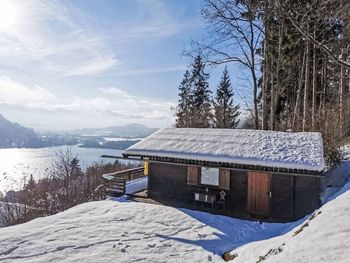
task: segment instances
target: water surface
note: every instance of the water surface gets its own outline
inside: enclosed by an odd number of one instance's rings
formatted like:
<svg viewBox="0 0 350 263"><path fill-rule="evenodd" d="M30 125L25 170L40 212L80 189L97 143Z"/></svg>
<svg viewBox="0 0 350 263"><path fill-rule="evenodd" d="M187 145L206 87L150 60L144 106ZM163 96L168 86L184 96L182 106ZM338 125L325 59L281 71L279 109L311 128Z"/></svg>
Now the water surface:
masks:
<svg viewBox="0 0 350 263"><path fill-rule="evenodd" d="M16 190L22 187L25 179L26 181L32 173L34 179L42 178L50 175L50 171L56 152L66 150L67 146L60 146L56 147L51 147L32 149L24 148L26 149L0 149L0 191ZM110 159L103 159L99 157L104 154L107 155L121 156L121 151L117 150L93 148L81 148L77 146L70 146L73 153L77 155L80 160L81 167L84 169L93 163L102 161L105 162L113 162L116 160Z"/></svg>

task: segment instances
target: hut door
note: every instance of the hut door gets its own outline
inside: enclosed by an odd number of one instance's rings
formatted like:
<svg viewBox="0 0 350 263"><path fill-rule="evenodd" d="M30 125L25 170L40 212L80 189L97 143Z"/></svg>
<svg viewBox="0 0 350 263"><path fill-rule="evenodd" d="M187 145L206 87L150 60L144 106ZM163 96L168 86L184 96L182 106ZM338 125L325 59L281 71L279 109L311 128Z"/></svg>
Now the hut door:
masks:
<svg viewBox="0 0 350 263"><path fill-rule="evenodd" d="M270 179L271 175L269 173L257 172L248 172L248 201L247 208L250 213L263 216L268 216L270 211Z"/></svg>

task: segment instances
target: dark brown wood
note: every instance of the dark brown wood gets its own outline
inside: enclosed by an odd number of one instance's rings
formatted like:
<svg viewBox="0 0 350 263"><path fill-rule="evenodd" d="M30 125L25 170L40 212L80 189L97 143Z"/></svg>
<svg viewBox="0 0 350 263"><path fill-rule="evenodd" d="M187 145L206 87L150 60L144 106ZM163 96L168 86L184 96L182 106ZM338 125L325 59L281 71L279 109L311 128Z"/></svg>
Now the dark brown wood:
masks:
<svg viewBox="0 0 350 263"><path fill-rule="evenodd" d="M314 177L301 177L291 174L248 171L240 169L229 169L225 167L220 169L225 171L225 177L229 176L229 187L226 191L225 209L235 213L259 216L263 218L268 218L275 221L288 221L297 219L309 213L319 205L319 184L320 178ZM195 193L206 192L207 187L210 193L219 193L223 188L214 186L201 185L199 179L200 175L199 171L200 167L196 166L197 170L193 169L198 176L196 185L188 185L188 167L181 164L155 163L151 161L149 169L148 195L152 198L160 202L167 200L168 202L172 200L186 203L190 206L193 206L194 198ZM216 198L218 201L219 197L217 194ZM221 186L223 181L221 177ZM269 193L269 192L271 192L271 199Z"/></svg>
<svg viewBox="0 0 350 263"><path fill-rule="evenodd" d="M115 196L115 197L124 195L126 191L126 182L132 180L139 178L144 177L144 168L142 167L138 167L140 168L135 168L126 170L118 171L113 173L105 174L102 176L103 180L103 186L105 190L106 195Z"/></svg>
<svg viewBox="0 0 350 263"><path fill-rule="evenodd" d="M219 168L219 188L225 190L230 190L230 170L226 169Z"/></svg>
<svg viewBox="0 0 350 263"><path fill-rule="evenodd" d="M294 189L295 193L294 214L295 219L301 218L307 214L311 213L312 211L320 206L320 200L319 196L320 190L320 182L319 178L311 178L295 177L295 182Z"/></svg>
<svg viewBox="0 0 350 263"><path fill-rule="evenodd" d="M238 212L245 213L246 213L247 203L248 180L248 179L246 171L236 170L231 170L230 186L230 190L227 193L226 198L227 208Z"/></svg>
<svg viewBox="0 0 350 263"><path fill-rule="evenodd" d="M278 174L273 174L271 181L271 191L272 195L271 200L271 217L278 218L286 220L290 220L293 219L294 213L294 176L290 175Z"/></svg>
<svg viewBox="0 0 350 263"><path fill-rule="evenodd" d="M248 195L247 210L253 214L265 216L269 216L270 210L270 182L271 174L267 173L255 172L248 171Z"/></svg>
<svg viewBox="0 0 350 263"><path fill-rule="evenodd" d="M188 166L187 169L187 185L197 185L199 182L199 170L197 166Z"/></svg>
<svg viewBox="0 0 350 263"><path fill-rule="evenodd" d="M131 155L134 156L138 156L141 158L147 158L151 162L161 164L166 164L173 165L173 164L186 166L191 165L200 167L202 166L216 168L225 168L235 170L242 170L246 171L250 170L254 171L264 171L280 173L291 174L300 176L311 177L324 177L323 172L316 171L312 171L296 169L283 168L267 166L257 166L253 165L237 164L222 162L217 162L197 160L186 159L155 156L149 156ZM113 157L116 159L135 160L126 154L123 154L124 157ZM141 159L135 159L138 160L143 160Z"/></svg>
<svg viewBox="0 0 350 263"><path fill-rule="evenodd" d="M158 198L156 197L167 199L185 200L191 204L193 204L194 193L197 186L187 184L187 171L188 171L186 166L178 165L160 164L151 162L149 165L148 193L151 198Z"/></svg>

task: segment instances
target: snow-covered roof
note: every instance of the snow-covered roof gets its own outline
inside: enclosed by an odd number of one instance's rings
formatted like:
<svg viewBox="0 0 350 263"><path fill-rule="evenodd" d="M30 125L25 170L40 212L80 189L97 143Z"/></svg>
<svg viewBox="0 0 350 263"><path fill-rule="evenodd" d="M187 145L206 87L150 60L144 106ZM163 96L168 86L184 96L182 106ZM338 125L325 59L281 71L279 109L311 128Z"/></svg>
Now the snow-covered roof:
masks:
<svg viewBox="0 0 350 263"><path fill-rule="evenodd" d="M241 165L271 167L277 168L303 170L316 171L323 171L324 167L323 142L321 134L314 132L301 132L297 133L238 129L207 129L185 128L165 128L160 130L125 150L122 155L127 156L162 157L193 160L211 162L218 162Z"/></svg>

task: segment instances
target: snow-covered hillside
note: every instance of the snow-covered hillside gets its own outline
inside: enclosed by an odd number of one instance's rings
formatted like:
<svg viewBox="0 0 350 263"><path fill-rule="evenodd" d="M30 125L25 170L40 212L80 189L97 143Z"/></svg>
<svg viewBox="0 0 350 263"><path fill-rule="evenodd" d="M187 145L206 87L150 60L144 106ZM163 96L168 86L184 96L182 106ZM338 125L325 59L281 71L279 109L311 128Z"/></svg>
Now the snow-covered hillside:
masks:
<svg viewBox="0 0 350 263"><path fill-rule="evenodd" d="M345 263L349 262L350 244L350 183L347 183L338 193L334 198L317 211L306 221L289 232L281 236L272 239L250 243L235 250L230 254L236 254L235 263L242 262L246 263L251 262L274 262L278 263L299 262L309 263L316 262L330 262Z"/></svg>
<svg viewBox="0 0 350 263"><path fill-rule="evenodd" d="M225 251L232 250L231 254L236 256L233 262L347 262L350 251L350 182L331 198L327 197L327 203L307 219L285 224L253 222L184 209L127 201L123 198L87 203L79 205L59 214L33 220L24 224L0 229L0 262L139 262L223 262L221 256ZM135 186L142 185L140 180Z"/></svg>
<svg viewBox="0 0 350 263"><path fill-rule="evenodd" d="M141 262L223 262L221 256L223 252L247 242L275 236L296 224L263 224L235 219L196 211L142 203L107 200L82 204L59 214L43 218L39 218L24 224L0 229L0 262Z"/></svg>

